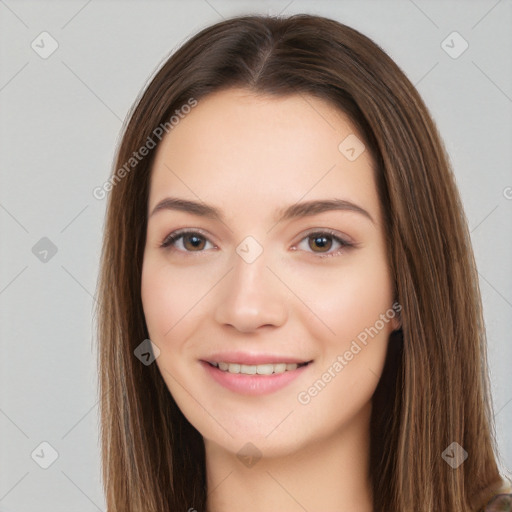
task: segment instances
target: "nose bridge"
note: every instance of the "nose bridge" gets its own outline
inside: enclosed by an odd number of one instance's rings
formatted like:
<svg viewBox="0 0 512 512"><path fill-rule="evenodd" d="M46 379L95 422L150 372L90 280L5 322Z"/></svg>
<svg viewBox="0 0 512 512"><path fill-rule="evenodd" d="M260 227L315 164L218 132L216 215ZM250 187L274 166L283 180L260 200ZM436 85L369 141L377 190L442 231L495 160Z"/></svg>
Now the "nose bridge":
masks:
<svg viewBox="0 0 512 512"><path fill-rule="evenodd" d="M280 325L286 320L286 298L279 289L279 282L267 266L271 266L270 254L255 238L248 236L236 247L236 251L233 257L233 269L225 280L223 292L216 309L216 318L219 323L231 325L242 331L249 331L257 328L262 325Z"/></svg>

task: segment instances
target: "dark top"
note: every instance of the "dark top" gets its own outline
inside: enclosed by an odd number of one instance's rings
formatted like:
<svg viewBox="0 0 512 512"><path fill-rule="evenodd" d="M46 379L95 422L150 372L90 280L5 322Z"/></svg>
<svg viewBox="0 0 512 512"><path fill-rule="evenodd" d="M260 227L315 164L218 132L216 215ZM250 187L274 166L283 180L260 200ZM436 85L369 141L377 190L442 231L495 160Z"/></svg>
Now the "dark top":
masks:
<svg viewBox="0 0 512 512"><path fill-rule="evenodd" d="M505 494L504 492L500 494L496 494L487 504L482 510L481 512L512 512L512 493Z"/></svg>

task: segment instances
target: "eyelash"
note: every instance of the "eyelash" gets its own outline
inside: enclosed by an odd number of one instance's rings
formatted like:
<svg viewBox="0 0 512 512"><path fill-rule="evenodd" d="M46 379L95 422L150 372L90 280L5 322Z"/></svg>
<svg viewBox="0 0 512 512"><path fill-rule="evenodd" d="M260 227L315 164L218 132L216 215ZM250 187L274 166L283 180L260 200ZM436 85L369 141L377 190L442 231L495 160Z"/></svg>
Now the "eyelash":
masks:
<svg viewBox="0 0 512 512"><path fill-rule="evenodd" d="M346 249L354 246L357 244L346 241L330 229L325 229L321 231L311 231L305 234L305 236L301 239L299 243L314 236L327 235L335 241L339 243L341 247L333 253L319 253L309 252L317 257L322 258L337 256ZM178 230L169 234L160 245L161 249L176 250L174 244L186 235L198 235L208 241L208 238L199 231L183 229L184 230ZM191 253L198 252L204 252L204 250L198 251L178 251L181 252Z"/></svg>

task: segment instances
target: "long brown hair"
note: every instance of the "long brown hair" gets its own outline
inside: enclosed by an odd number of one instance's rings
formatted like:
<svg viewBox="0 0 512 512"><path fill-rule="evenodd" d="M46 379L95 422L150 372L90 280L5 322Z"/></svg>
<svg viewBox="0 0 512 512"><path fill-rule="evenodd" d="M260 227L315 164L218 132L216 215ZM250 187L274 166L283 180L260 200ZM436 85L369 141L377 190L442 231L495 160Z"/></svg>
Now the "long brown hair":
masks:
<svg viewBox="0 0 512 512"><path fill-rule="evenodd" d="M143 365L133 352L148 336L141 301L141 272L146 233L148 188L157 135L177 110L218 90L239 87L268 96L311 95L325 100L349 116L374 158L380 200L383 208L389 261L401 311L402 329L391 337L385 369L373 399L371 431L371 471L375 512L476 511L502 482L498 469L486 355L486 341L477 273L464 212L447 156L434 122L417 91L392 59L371 40L354 29L327 18L303 14L287 17L241 16L209 26L190 39L163 64L137 100L123 131L111 180L103 189L109 192L98 291L98 349L103 483L109 512L158 512L206 508L205 457L202 436L185 418L171 396L155 364ZM442 452L455 441L470 455L456 470L443 459ZM133 157L144 145L148 149L144 158Z"/></svg>

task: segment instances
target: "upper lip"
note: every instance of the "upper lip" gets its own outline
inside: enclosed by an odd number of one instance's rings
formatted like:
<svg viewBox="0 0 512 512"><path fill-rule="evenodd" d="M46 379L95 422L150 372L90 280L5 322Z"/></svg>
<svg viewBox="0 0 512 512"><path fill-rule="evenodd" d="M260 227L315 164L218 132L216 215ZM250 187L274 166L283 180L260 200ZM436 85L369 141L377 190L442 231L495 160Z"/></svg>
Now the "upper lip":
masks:
<svg viewBox="0 0 512 512"><path fill-rule="evenodd" d="M235 363L249 365L280 363L297 363L297 364L309 362L312 360L297 358L297 357L282 355L264 354L240 352L223 352L221 353L214 353L203 359L205 362L216 362Z"/></svg>

